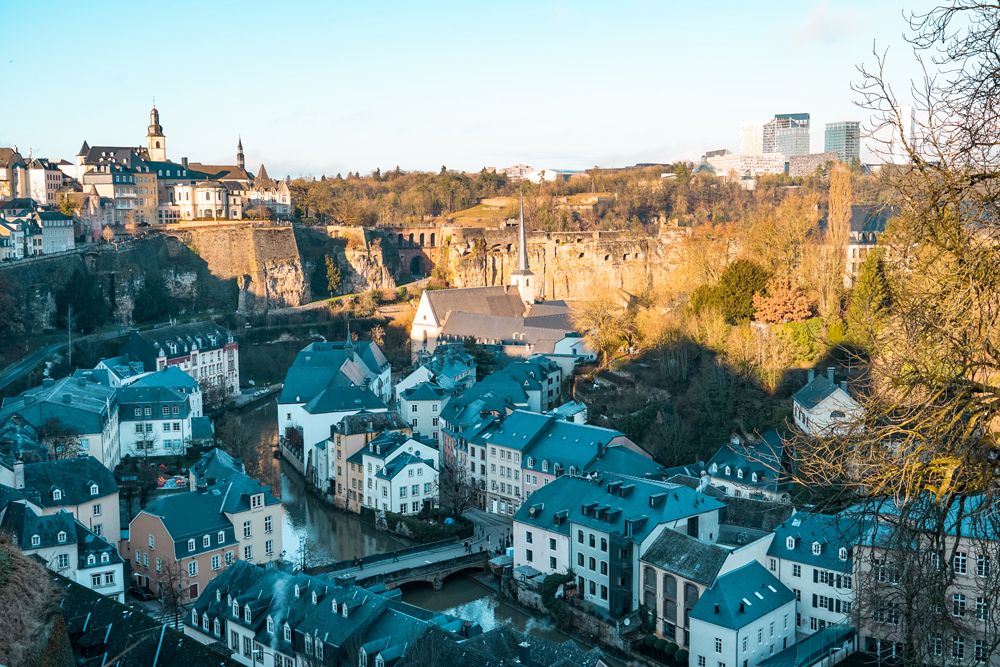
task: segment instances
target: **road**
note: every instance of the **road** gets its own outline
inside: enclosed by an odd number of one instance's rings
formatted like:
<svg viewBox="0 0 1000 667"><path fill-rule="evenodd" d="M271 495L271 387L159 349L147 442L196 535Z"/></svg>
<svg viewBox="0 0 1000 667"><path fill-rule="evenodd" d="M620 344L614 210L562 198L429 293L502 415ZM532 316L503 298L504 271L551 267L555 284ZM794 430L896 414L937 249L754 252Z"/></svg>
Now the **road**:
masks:
<svg viewBox="0 0 1000 667"><path fill-rule="evenodd" d="M51 355L61 351L66 348L66 344L65 343L39 349L11 365L0 371L0 390L12 382L18 379L31 370Z"/></svg>

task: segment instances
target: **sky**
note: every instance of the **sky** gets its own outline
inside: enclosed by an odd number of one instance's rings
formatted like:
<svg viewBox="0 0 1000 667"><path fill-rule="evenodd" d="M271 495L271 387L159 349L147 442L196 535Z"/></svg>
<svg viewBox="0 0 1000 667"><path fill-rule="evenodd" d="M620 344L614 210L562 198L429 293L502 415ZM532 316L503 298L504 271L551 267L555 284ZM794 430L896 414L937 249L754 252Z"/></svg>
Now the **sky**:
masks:
<svg viewBox="0 0 1000 667"><path fill-rule="evenodd" d="M857 66L874 64L873 47L889 53L889 75L902 93L920 72L903 37L905 12L926 10L934 2L885 0L720 1L550 0L491 2L344 2L340 0L114 2L0 0L0 24L11 38L0 41L0 82L9 94L0 108L0 146L17 145L24 156L72 159L85 139L92 145L143 145L154 96L167 142L167 159L233 164L239 136L252 171L263 162L272 177L390 170L477 170L523 163L539 168L578 169L697 159L707 150L725 148L737 153L740 121L798 112L811 113L813 151L822 152L824 123L843 120L867 120L850 86L861 81Z"/></svg>

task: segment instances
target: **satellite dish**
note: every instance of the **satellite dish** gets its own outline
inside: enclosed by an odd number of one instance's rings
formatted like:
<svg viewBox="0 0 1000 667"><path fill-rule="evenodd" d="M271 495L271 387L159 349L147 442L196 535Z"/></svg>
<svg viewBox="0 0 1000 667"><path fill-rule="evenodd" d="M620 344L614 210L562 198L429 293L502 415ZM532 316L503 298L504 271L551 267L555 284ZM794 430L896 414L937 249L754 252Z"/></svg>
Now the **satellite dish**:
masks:
<svg viewBox="0 0 1000 667"><path fill-rule="evenodd" d="M629 626L630 624L630 618L625 618L623 622L623 623L625 626Z"/></svg>

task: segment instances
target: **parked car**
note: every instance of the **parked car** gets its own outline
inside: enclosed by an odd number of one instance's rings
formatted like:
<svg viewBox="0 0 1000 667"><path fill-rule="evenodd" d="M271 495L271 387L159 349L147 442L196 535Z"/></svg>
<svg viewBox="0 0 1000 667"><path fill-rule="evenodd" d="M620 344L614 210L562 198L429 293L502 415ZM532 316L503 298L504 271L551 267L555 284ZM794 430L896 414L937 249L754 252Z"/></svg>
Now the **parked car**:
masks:
<svg viewBox="0 0 1000 667"><path fill-rule="evenodd" d="M129 596L141 601L145 601L155 599L155 595L154 595L145 589L140 587L131 587L127 590Z"/></svg>

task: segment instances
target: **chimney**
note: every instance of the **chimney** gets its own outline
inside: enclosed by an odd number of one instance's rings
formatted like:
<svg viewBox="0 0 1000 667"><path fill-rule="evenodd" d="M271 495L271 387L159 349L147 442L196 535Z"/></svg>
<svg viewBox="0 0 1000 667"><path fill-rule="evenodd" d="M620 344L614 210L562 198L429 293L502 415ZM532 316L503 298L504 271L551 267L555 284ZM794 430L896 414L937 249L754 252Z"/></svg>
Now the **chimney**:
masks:
<svg viewBox="0 0 1000 667"><path fill-rule="evenodd" d="M715 614L719 614L720 612L720 608L719 604L715 604L714 607L714 612Z"/></svg>
<svg viewBox="0 0 1000 667"><path fill-rule="evenodd" d="M745 613L745 603L741 602L740 605L739 610L741 613Z"/></svg>
<svg viewBox="0 0 1000 667"><path fill-rule="evenodd" d="M461 629L461 634L464 638L468 638L469 636L471 624L470 621L466 620Z"/></svg>
<svg viewBox="0 0 1000 667"><path fill-rule="evenodd" d="M63 402L66 403L71 403L72 401L72 394L68 393L64 393L63 396Z"/></svg>
<svg viewBox="0 0 1000 667"><path fill-rule="evenodd" d="M24 463L21 461L15 461L13 465L14 481L14 488L19 490L25 488L24 471Z"/></svg>
<svg viewBox="0 0 1000 667"><path fill-rule="evenodd" d="M53 378L44 378L43 381L43 386L47 387L53 385L55 381Z"/></svg>
<svg viewBox="0 0 1000 667"><path fill-rule="evenodd" d="M807 374L807 383L812 383L815 378L815 370L813 369L808 369Z"/></svg>
<svg viewBox="0 0 1000 667"><path fill-rule="evenodd" d="M531 665L530 648L530 644L526 641L518 644L518 662L524 665Z"/></svg>
<svg viewBox="0 0 1000 667"><path fill-rule="evenodd" d="M833 367L828 367L827 370L827 375L828 379L830 382L835 384L835 374L834 376L835 368Z"/></svg>
<svg viewBox="0 0 1000 667"><path fill-rule="evenodd" d="M185 171L188 167L188 158L186 157L182 157L181 162L182 167Z"/></svg>

